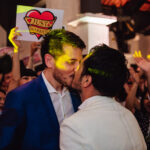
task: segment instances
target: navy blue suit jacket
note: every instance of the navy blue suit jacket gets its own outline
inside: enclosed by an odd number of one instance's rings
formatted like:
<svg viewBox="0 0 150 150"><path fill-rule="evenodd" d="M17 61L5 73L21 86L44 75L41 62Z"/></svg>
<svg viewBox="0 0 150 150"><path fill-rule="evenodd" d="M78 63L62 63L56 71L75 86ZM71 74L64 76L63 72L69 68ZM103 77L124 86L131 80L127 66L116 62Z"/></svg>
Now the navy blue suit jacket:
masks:
<svg viewBox="0 0 150 150"><path fill-rule="evenodd" d="M59 150L59 125L57 117L50 97L47 89L43 80L41 74L38 78L12 91L7 95L6 101L3 114L0 119L0 150L55 150ZM79 97L75 92L70 92L74 109L76 111L81 102Z"/></svg>

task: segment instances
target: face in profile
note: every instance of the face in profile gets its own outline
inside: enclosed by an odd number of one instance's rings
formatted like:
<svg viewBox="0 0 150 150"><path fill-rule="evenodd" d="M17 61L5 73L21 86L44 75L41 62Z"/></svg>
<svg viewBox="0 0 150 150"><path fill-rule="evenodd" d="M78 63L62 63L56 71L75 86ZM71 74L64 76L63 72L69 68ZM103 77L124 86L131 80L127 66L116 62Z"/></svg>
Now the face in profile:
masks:
<svg viewBox="0 0 150 150"><path fill-rule="evenodd" d="M2 92L0 90L0 108L2 108L4 104L6 95Z"/></svg>
<svg viewBox="0 0 150 150"><path fill-rule="evenodd" d="M75 75L74 79L72 83L72 88L77 89L79 91L81 91L82 77L81 76L84 66L84 61L88 58L88 54L81 62L81 63L75 73Z"/></svg>
<svg viewBox="0 0 150 150"><path fill-rule="evenodd" d="M31 81L37 77L35 76L22 76L19 82L19 84L20 86Z"/></svg>
<svg viewBox="0 0 150 150"><path fill-rule="evenodd" d="M79 65L82 58L82 52L80 48L77 48L72 46L68 44L64 44L63 47L63 51L64 53L62 55L55 59L55 65L53 71L53 77L54 77L56 81L65 86L71 86L72 82L74 78L75 72Z"/></svg>

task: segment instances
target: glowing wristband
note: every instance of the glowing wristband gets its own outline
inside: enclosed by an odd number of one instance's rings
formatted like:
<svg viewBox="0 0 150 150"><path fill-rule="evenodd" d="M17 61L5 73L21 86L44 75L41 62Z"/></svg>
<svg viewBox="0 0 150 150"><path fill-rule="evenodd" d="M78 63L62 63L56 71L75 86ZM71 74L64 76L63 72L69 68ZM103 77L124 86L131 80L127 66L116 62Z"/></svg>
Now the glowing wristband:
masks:
<svg viewBox="0 0 150 150"><path fill-rule="evenodd" d="M14 48L14 53L18 53L18 49Z"/></svg>

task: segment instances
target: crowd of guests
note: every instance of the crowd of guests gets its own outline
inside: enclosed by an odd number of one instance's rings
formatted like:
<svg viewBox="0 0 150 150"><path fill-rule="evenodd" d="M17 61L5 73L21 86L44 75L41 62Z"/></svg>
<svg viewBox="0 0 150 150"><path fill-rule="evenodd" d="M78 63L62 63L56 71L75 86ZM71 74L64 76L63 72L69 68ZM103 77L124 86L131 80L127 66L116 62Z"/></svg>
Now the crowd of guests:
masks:
<svg viewBox="0 0 150 150"><path fill-rule="evenodd" d="M32 45L31 46L28 63L25 67L23 60L20 60L19 57L19 50L17 53L13 53L12 57L11 55L6 53L0 56L0 93L1 97L0 102L0 112L2 112L2 108L4 104L5 98L7 93L16 88L26 83L31 81L41 74L40 73L44 70L44 65L41 64L34 67L33 66L33 57L35 53L38 49L40 45L40 42L34 42L30 44ZM16 36L12 36L12 38L16 38ZM16 33L14 32L15 33L10 33L12 34ZM20 50L20 48L17 49Z"/></svg>
<svg viewBox="0 0 150 150"><path fill-rule="evenodd" d="M135 62L137 62L137 65L133 64L132 63L129 69L129 73L130 73L128 81L125 83L123 88L121 92L119 93L123 95L118 95L117 100L122 103L123 103L123 105L133 113L137 120L141 128L143 134L147 143L148 148L150 148L150 129L149 131L150 125L150 98L149 94L150 94L148 87L149 81L148 81L146 71L145 72L143 66L140 66L135 57ZM144 63L148 63L148 65L149 69L150 62L147 61L142 58L141 58Z"/></svg>
<svg viewBox="0 0 150 150"><path fill-rule="evenodd" d="M61 30L52 30L44 39L41 43L35 42L31 43L31 48L28 65L26 66L20 61L19 56L20 43L15 39L21 35L16 34L16 30L13 30L12 40L17 48L14 52L13 56L5 55L0 57L0 150L6 149L15 150L46 150L50 149L55 150L97 150L101 149L106 150L112 149L117 150L129 150L133 149L140 150L150 149L150 61L140 57L134 57L135 64L131 64L130 68L127 68L127 61L122 53L105 45L97 46L93 47L88 55L82 59L82 51L85 47L84 42L75 34L63 29ZM41 44L41 50L42 64L33 68L32 57L39 47Z"/></svg>

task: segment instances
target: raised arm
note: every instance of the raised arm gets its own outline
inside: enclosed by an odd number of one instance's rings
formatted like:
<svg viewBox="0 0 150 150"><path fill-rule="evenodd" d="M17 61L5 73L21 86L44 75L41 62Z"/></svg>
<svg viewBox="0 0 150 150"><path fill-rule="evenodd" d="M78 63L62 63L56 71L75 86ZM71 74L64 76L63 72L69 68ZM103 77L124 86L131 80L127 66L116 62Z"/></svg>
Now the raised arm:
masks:
<svg viewBox="0 0 150 150"><path fill-rule="evenodd" d="M33 42L31 45L30 53L29 58L29 60L26 68L31 69L33 69L33 56L37 50L38 50L40 46L40 42Z"/></svg>
<svg viewBox="0 0 150 150"><path fill-rule="evenodd" d="M14 47L13 60L13 65L12 69L13 77L12 81L11 81L9 86L8 88L8 92L17 87L19 79L20 79L20 66L19 55L19 51L21 43L18 39L17 41L17 37L22 35L18 32L17 31L18 28L16 27L12 29L11 29L10 33L8 38L9 38L10 41Z"/></svg>
<svg viewBox="0 0 150 150"><path fill-rule="evenodd" d="M133 112L135 107L137 107L135 105L137 100L136 95L137 89L139 84L140 78L140 74L135 72L132 67L131 69L130 67L130 73L133 79L133 83L131 89L128 91L126 101L126 106L125 104L126 108L127 108L131 111Z"/></svg>
<svg viewBox="0 0 150 150"><path fill-rule="evenodd" d="M142 57L135 57L134 59L138 66L146 73L148 83L149 95L150 93L150 61L147 60Z"/></svg>

